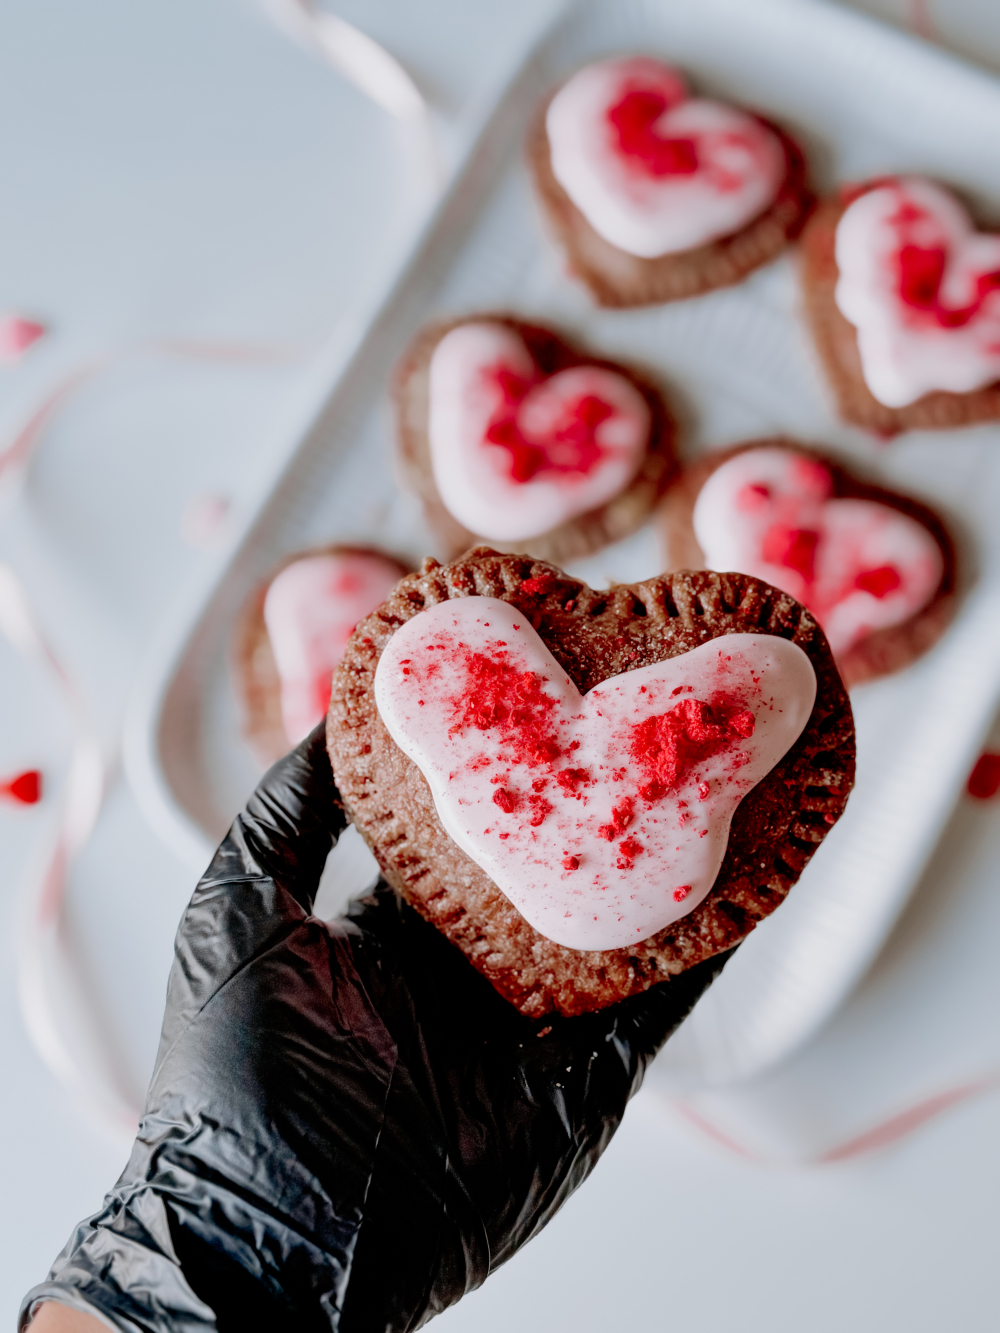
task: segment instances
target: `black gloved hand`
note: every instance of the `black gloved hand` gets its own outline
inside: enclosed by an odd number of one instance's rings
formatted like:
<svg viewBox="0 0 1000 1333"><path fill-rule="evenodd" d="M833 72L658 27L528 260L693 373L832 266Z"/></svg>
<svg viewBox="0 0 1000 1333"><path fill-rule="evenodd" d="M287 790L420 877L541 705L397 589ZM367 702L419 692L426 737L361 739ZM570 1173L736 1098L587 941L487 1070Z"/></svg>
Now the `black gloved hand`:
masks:
<svg viewBox="0 0 1000 1333"><path fill-rule="evenodd" d="M101 1211L78 1228L45 1283L26 1297L22 1320L38 1300L52 1299L100 1313L123 1330L181 1330L411 1330L474 1288L546 1223L598 1162L650 1060L724 964L724 955L599 1014L531 1023L504 1001L455 948L382 884L331 926L309 915L327 854L345 824L320 729L266 775L200 881L179 929L160 1047L142 1124L128 1166Z"/></svg>

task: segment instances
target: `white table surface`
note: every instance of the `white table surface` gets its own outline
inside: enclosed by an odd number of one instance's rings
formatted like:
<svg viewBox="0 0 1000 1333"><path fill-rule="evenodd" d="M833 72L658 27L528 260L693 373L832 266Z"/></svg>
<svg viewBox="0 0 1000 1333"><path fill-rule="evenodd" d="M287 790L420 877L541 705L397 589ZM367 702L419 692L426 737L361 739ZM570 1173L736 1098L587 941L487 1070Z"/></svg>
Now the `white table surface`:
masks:
<svg viewBox="0 0 1000 1333"><path fill-rule="evenodd" d="M37 315L53 330L17 367L0 368L0 442L65 371L97 352L163 338L267 344L302 355L258 366L193 362L147 352L127 358L76 396L46 435L22 501L0 519L0 555L21 573L52 640L91 695L106 743L115 741L134 665L156 624L205 557L180 539L184 503L204 491L239 502L309 388L308 355L353 316L411 236L424 203L406 179L400 135L380 110L270 26L253 0L11 0L0 11L0 307ZM627 1318L659 1327L785 1331L995 1329L1000 1323L994 1269L1000 1153L995 1093L964 1103L886 1151L835 1166L777 1167L728 1155L644 1089L592 1181L531 1246L444 1319L458 1330L599 1330ZM739 1096L700 1104L719 1123L745 1127L763 1151L861 1131L876 1117L1000 1062L1000 989L992 944L1000 927L1000 808L964 803L895 936L858 992L806 1052ZM0 1311L11 1320L23 1291L41 1277L75 1222L96 1207L123 1164L121 1148L88 1122L33 1052L17 1010L13 964L18 885L44 839L53 798L30 810L0 806L0 1193ZM120 780L70 884L71 928L139 1088L151 1069L175 924L192 887L189 875L148 829ZM351 0L336 7L404 60L430 99L452 165L524 48L560 6L552 0ZM56 795L69 751L59 697L0 640L0 775L38 764ZM922 27L967 56L1000 71L1000 7L992 0L868 0L866 7L888 20Z"/></svg>

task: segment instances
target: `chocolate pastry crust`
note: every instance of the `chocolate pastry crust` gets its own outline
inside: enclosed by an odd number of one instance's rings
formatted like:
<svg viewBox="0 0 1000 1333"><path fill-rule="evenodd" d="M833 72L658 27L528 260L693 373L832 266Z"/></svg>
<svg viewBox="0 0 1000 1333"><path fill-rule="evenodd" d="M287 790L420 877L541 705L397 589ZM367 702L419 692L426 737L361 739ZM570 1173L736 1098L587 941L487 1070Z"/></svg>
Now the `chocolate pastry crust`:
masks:
<svg viewBox="0 0 1000 1333"><path fill-rule="evenodd" d="M299 560L315 556L357 554L374 556L397 567L401 578L413 568L384 551L369 547L333 544L296 553L284 558L254 590L245 603L234 624L229 647L230 674L239 710L241 733L258 761L267 768L287 753L292 745L284 730L280 700L280 680L264 617L264 602L271 583L285 568Z"/></svg>
<svg viewBox="0 0 1000 1333"><path fill-rule="evenodd" d="M677 468L674 442L677 428L661 393L651 379L632 366L587 355L551 329L527 323L505 314L490 313L432 324L418 334L397 367L393 392L397 424L398 454L402 484L421 499L428 524L440 537L448 559L471 548L482 537L466 529L443 504L434 481L428 432L429 412L429 366L436 346L449 331L466 323L495 323L511 329L521 337L542 373L546 376L581 364L610 370L628 380L641 393L650 410L651 428L646 454L630 484L602 506L575 517L548 532L513 544L518 551L561 564L581 558L630 535L642 525L664 492ZM510 543L492 543L497 550L510 550Z"/></svg>
<svg viewBox="0 0 1000 1333"><path fill-rule="evenodd" d="M844 189L839 196L824 200L810 220L802 236L802 277L805 312L818 352L828 376L840 415L847 421L866 428L885 438L907 430L949 429L1000 418L1000 381L966 394L933 390L908 406L894 408L881 403L869 390L863 372L855 326L848 321L836 304L835 291L839 275L835 252L836 228L846 208L862 194L882 183L877 181L861 188Z"/></svg>
<svg viewBox="0 0 1000 1333"><path fill-rule="evenodd" d="M742 281L750 272L774 259L800 232L815 200L807 185L805 160L800 149L782 129L760 116L753 117L780 138L786 157L786 178L770 206L736 232L684 251L651 258L638 257L618 248L597 233L553 175L546 119L550 97L535 119L528 139L528 162L545 215L574 275L586 285L598 304L605 307L638 307L688 298Z"/></svg>
<svg viewBox="0 0 1000 1333"><path fill-rule="evenodd" d="M942 636L955 615L958 600L956 548L947 527L935 510L906 495L866 482L822 452L781 436L756 440L710 454L685 469L667 495L660 512L660 528L668 569L703 567L705 559L694 532L693 511L699 492L715 469L740 453L759 448L783 448L817 461L829 471L832 482L831 497L872 500L913 518L929 531L942 553L943 571L938 588L924 608L900 624L873 631L836 659L846 688L901 670L931 648Z"/></svg>
<svg viewBox="0 0 1000 1333"><path fill-rule="evenodd" d="M416 910L446 935L514 1006L531 1018L596 1010L653 986L736 944L781 902L845 806L854 780L855 748L851 706L822 632L809 614L790 597L749 576L702 571L672 574L600 592L541 562L479 548L449 566L427 559L420 572L404 578L384 605L359 625L335 676L327 729L328 748L344 807L376 855L386 878ZM373 681L381 652L396 629L430 605L465 596L499 597L523 613L582 692L613 675L676 656L724 634L746 632L782 636L805 650L817 674L816 706L801 736L773 770L743 799L733 818L726 857L711 893L691 913L637 946L603 952L570 950L535 931L475 862L451 841L438 819L429 787L416 765L395 745L377 712Z"/></svg>

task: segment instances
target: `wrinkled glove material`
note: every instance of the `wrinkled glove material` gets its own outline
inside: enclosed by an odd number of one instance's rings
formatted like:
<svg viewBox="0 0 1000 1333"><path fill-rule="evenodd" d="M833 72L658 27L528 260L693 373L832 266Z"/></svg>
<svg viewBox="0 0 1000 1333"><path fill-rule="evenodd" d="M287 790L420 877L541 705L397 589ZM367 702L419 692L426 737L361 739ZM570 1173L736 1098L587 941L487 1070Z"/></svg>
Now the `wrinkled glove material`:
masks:
<svg viewBox="0 0 1000 1333"><path fill-rule="evenodd" d="M126 1169L98 1212L77 1227L44 1283L31 1290L22 1307L22 1327L40 1300L53 1299L95 1314L128 1333L199 1333L259 1327L360 1333L413 1330L479 1284L543 1226L589 1174L615 1131L648 1063L721 968L726 954L596 1015L531 1023L505 1002L452 945L382 884L330 924L310 913L328 851L346 825L319 729L266 775L201 879L179 927L159 1051L140 1129Z"/></svg>

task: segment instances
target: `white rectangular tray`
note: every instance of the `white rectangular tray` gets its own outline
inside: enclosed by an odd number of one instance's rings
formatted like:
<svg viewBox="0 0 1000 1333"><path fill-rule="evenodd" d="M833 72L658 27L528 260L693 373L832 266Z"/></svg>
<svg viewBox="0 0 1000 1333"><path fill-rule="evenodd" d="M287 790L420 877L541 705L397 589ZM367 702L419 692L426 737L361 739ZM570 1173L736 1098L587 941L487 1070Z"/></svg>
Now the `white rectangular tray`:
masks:
<svg viewBox="0 0 1000 1333"><path fill-rule="evenodd" d="M793 1050L833 1011L879 948L935 844L1000 696L1000 428L907 436L885 446L839 423L831 412L799 313L793 253L734 288L691 301L640 311L600 311L564 275L560 261L544 237L524 166L523 140L532 111L550 87L584 61L604 54L640 50L659 54L685 68L701 90L756 107L787 124L806 148L818 186L899 170L921 170L958 185L994 212L1000 203L1000 85L961 62L861 16L814 0L700 0L696 6L661 0L595 0L570 11L536 48L504 95L466 165L369 325L340 357L321 411L293 446L281 476L152 649L133 697L126 737L127 773L150 819L197 871L256 781L257 771L242 741L227 667L227 642L234 616L249 592L283 554L333 540L377 543L416 560L435 547L415 502L395 488L387 387L390 371L409 339L431 316L502 309L561 325L605 355L652 364L669 384L684 423L686 453L778 431L833 446L873 467L887 483L926 497L949 514L973 555L976 579L954 627L940 646L907 672L855 692L859 747L858 785L848 810L783 908L750 938L657 1063L657 1079L677 1087L723 1082L758 1071ZM572 569L592 582L650 577L662 567L650 529ZM368 879L372 864L356 839L339 851L341 887Z"/></svg>

